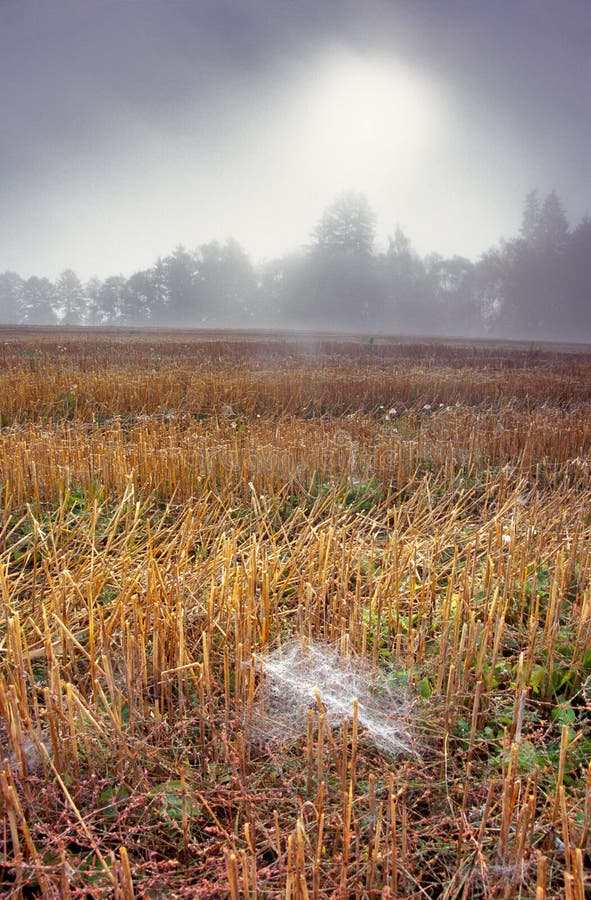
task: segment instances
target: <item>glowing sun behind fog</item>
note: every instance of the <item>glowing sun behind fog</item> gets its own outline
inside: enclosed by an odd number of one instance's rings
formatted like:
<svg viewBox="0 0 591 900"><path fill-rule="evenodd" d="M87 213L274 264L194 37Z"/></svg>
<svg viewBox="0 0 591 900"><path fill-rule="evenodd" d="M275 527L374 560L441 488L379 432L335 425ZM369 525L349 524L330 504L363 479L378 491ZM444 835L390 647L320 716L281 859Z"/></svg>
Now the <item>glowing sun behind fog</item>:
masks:
<svg viewBox="0 0 591 900"><path fill-rule="evenodd" d="M234 236L255 260L272 258L306 245L319 217L343 190L364 192L378 219L378 240L384 242L398 221L420 242L422 225L433 221L433 209L427 184L438 166L438 185L447 181L440 170L449 154L450 103L446 92L417 70L393 58L363 55L341 47L289 61L276 69L274 79L223 83L213 102L200 97L193 102L200 115L193 118L190 107L181 107L165 128L153 128L130 118L130 137L114 167L106 171L103 158L91 172L96 186L93 204L85 204L89 178L82 164L77 179L71 178L58 200L63 228L43 231L43 270L55 275L71 264L67 247L77 245L77 257L72 261L83 277L120 271L127 274L152 264L159 254L167 254L179 243L191 250L202 242ZM430 236L421 242L426 249L434 249Z"/></svg>
<svg viewBox="0 0 591 900"><path fill-rule="evenodd" d="M218 191L207 222L215 237L233 233L255 258L269 257L306 244L321 213L342 191L355 190L364 193L378 218L378 239L383 241L399 220L414 234L430 205L429 179L439 168L438 180L442 182L441 169L449 155L451 127L451 104L446 92L420 72L394 58L363 55L344 48L331 48L312 58L287 67L258 94L243 95L243 101L217 157L218 172L224 191ZM212 182L209 166L196 166L203 176L190 195L206 198ZM174 214L178 223L181 212Z"/></svg>
<svg viewBox="0 0 591 900"><path fill-rule="evenodd" d="M443 105L435 89L409 68L395 61L369 58L343 51L329 54L314 73L314 81L294 100L299 107L298 126L309 137L299 142L307 169L321 176L324 184L338 190L345 185L356 185L362 189L378 188L382 182L401 175L417 164L417 155L432 146L437 134L441 134Z"/></svg>

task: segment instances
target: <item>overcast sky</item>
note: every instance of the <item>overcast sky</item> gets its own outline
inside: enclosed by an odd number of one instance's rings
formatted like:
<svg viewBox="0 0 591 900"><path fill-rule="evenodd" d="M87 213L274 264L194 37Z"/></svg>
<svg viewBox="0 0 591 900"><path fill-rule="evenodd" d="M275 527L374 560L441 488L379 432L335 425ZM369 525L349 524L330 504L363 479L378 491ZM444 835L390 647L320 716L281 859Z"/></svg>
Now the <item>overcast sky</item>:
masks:
<svg viewBox="0 0 591 900"><path fill-rule="evenodd" d="M420 253L463 254L475 259L492 244L518 231L524 194L531 188L559 192L573 225L591 210L591 0L228 0L0 0L0 269L53 276L69 265L84 278L130 272L146 267L181 243L190 249L210 239L234 236L255 259L270 258L305 244L321 212L343 189L364 191L377 214L381 241L400 223Z"/></svg>

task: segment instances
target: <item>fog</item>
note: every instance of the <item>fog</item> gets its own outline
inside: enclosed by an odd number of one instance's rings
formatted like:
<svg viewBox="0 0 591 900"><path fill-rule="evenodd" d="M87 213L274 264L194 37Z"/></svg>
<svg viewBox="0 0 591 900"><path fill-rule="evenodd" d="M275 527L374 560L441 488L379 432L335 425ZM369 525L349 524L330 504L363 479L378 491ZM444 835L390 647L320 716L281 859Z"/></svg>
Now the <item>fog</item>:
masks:
<svg viewBox="0 0 591 900"><path fill-rule="evenodd" d="M0 7L0 84L3 126L0 148L0 272L16 274L23 284L48 278L53 289L30 283L26 293L13 278L0 282L0 314L4 320L33 321L43 304L26 297L44 295L45 318L89 322L167 320L176 301L174 322L189 325L264 324L321 325L320 318L349 328L447 331L465 317L451 314L444 328L437 306L424 307L424 317L410 315L413 290L445 304L454 278L475 309L468 331L508 330L507 308L532 303L533 285L548 283L537 269L524 288L523 220L526 194L537 188L540 204L555 191L572 238L590 208L588 176L591 10L586 0L502 0L494 4L475 4L466 0L370 0L363 4L337 0L255 0L249 3L232 0L2 0ZM320 222L341 198L354 195L367 201L372 217L371 278L366 284L365 315L326 302L323 316L311 316L309 298L294 299L294 292L306 290L322 300L315 278L339 288L336 263L309 257ZM586 232L582 230L557 268L563 278L568 268L574 313L567 326L546 308L520 318L523 331L580 333ZM169 279L179 247L187 248L185 300ZM137 300L137 274L151 272L160 286L160 300ZM114 299L103 284L116 277L136 284L133 302ZM213 287L213 268L235 267L222 303ZM414 288L404 281L396 228L402 228ZM464 275L442 276L437 258L463 260ZM81 283L76 301L64 300L64 273L71 271ZM493 279L494 253L502 261Z"/></svg>

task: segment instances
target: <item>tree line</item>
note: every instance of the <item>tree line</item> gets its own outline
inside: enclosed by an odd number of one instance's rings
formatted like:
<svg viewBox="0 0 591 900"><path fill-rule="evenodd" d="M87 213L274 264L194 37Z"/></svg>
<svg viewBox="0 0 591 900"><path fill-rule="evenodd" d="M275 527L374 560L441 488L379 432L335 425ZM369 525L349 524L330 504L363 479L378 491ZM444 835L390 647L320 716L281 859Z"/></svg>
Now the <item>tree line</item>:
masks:
<svg viewBox="0 0 591 900"><path fill-rule="evenodd" d="M125 277L116 275L83 283L72 269L65 270L55 281L35 275L25 280L12 270L0 274L0 322L7 324L41 324L190 327L205 328L305 328L381 333L508 337L538 339L591 340L591 219L587 218L571 229L561 202L554 191L543 197L533 190L525 197L520 234L498 243L474 262L462 256L419 255L399 225L383 251L376 251L376 217L364 195L353 191L341 195L324 211L306 248L255 266L235 239L208 242L190 251L179 245L170 255L159 258L152 267Z"/></svg>

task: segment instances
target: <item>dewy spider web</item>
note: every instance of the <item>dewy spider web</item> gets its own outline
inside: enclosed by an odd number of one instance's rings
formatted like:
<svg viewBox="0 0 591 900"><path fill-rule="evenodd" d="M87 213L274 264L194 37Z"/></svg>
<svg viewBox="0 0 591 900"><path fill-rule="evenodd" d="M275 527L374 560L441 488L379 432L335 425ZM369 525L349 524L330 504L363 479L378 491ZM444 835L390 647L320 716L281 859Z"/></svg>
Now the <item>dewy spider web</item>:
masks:
<svg viewBox="0 0 591 900"><path fill-rule="evenodd" d="M406 687L399 680L383 672L375 673L358 658L341 653L337 647L323 643L294 641L270 653L259 655L256 660L257 670L263 677L257 693L251 724L253 738L265 741L288 741L306 732L308 709L318 709L317 692L328 722L332 726L340 726L344 718L352 718L353 702L357 698L360 735L390 754L413 753L410 724L410 704Z"/></svg>

